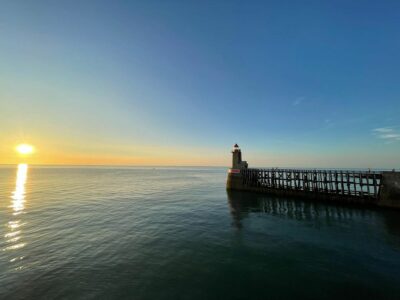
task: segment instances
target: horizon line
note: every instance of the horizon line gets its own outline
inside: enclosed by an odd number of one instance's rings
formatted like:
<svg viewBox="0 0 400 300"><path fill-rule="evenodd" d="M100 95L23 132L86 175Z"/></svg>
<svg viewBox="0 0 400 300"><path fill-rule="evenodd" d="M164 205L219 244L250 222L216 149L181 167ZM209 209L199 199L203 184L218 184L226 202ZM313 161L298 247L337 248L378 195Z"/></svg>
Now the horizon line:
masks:
<svg viewBox="0 0 400 300"><path fill-rule="evenodd" d="M0 163L0 167L7 167L16 166L20 164L25 164L33 166L42 167L123 167L128 168L132 167L141 168L139 167L148 168L205 168L226 168L228 169L232 167L230 166L195 165L131 165L109 164L48 164L26 163L20 162L22 163L14 163L8 164ZM277 169L281 170L286 169L294 169L292 170L300 169L304 169L311 170L309 169L321 170L325 169L330 170L367 170L384 171L399 170L400 167L396 168L380 168L358 167L351 167L353 168L345 167L320 167L312 166L314 167L296 166L298 167L290 166L284 166L280 167L274 166L253 166L248 169Z"/></svg>

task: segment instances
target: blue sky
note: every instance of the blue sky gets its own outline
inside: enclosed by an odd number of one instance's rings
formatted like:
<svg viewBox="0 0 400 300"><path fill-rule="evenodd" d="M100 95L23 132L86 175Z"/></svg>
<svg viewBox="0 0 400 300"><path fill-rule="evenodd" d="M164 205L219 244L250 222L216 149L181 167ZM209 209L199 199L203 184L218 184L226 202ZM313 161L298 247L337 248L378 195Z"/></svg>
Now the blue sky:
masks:
<svg viewBox="0 0 400 300"><path fill-rule="evenodd" d="M2 154L6 153L14 141L26 140L40 147L43 158L37 162L47 163L45 156L68 154L67 162L80 161L113 163L113 158L123 157L125 163L228 165L230 157L229 150L234 142L241 144L250 165L267 166L400 167L400 17L400 1L92 1L3 1L0 13L0 115Z"/></svg>

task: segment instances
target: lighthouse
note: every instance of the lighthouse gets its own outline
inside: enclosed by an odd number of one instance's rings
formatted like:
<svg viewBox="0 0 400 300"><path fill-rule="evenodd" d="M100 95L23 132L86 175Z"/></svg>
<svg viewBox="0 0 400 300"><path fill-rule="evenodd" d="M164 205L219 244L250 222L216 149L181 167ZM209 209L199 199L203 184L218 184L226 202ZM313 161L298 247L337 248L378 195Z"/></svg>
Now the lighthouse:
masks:
<svg viewBox="0 0 400 300"><path fill-rule="evenodd" d="M232 153L232 166L231 170L239 169L237 170L243 169L248 167L248 165L246 161L242 161L242 155L240 147L239 148L238 144L236 144L233 146Z"/></svg>
<svg viewBox="0 0 400 300"><path fill-rule="evenodd" d="M227 185L227 189L239 189L242 185L242 177L241 170L249 168L247 162L242 160L242 153L240 148L237 143L236 145L235 143L231 152L232 152L232 165L228 172Z"/></svg>

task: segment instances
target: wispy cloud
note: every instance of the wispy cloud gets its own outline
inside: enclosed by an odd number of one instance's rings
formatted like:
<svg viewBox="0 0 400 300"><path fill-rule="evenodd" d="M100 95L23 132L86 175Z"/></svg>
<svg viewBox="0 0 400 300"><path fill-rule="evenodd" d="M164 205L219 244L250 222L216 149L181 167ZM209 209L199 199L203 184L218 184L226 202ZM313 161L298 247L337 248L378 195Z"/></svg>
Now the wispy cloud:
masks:
<svg viewBox="0 0 400 300"><path fill-rule="evenodd" d="M381 127L383 128L379 128L373 129L373 132L380 133L384 133L393 132L394 130L393 128L387 127Z"/></svg>
<svg viewBox="0 0 400 300"><path fill-rule="evenodd" d="M396 127L382 127L380 128L376 128L372 130L372 134L381 139L383 139L387 141L388 142L400 141L400 131L396 129L394 128Z"/></svg>
<svg viewBox="0 0 400 300"><path fill-rule="evenodd" d="M300 97L296 98L293 102L292 105L295 106L299 105L304 101L305 97Z"/></svg>

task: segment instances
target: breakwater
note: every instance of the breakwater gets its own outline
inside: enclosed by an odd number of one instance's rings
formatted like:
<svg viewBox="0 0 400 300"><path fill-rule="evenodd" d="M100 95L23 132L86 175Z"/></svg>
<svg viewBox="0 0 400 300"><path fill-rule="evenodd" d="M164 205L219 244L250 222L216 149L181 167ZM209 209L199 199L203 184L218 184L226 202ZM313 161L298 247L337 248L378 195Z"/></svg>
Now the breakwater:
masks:
<svg viewBox="0 0 400 300"><path fill-rule="evenodd" d="M318 200L336 201L350 203L357 203L367 205L375 205L394 208L400 208L400 172L339 170L313 170L291 169L282 169L272 168L268 169L248 168L247 162L243 161L241 151L237 144L232 151L233 155L232 168L228 171L227 189L240 190L268 193L278 195L293 196Z"/></svg>

